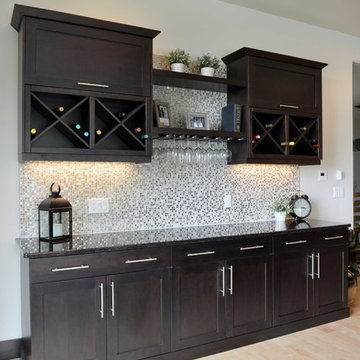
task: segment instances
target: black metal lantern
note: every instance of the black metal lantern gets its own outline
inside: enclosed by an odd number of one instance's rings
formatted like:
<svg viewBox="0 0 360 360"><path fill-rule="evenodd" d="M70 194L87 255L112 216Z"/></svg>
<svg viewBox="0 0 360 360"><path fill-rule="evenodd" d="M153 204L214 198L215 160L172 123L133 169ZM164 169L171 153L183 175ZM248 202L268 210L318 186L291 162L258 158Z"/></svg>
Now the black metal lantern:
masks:
<svg viewBox="0 0 360 360"><path fill-rule="evenodd" d="M68 242L71 249L72 245L72 207L69 201L61 197L60 193L61 189L58 185L58 191L53 191L54 182L50 187L51 196L41 202L38 208L39 226L39 242L45 242L49 244L49 250L53 251L54 244L63 243Z"/></svg>

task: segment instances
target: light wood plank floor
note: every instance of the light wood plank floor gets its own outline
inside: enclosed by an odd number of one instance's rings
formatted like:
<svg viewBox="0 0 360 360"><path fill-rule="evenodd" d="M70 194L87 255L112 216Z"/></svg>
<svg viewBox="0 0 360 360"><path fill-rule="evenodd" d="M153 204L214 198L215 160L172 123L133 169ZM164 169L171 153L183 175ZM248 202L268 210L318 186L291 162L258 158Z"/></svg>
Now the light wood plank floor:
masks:
<svg viewBox="0 0 360 360"><path fill-rule="evenodd" d="M302 360L360 360L360 282L354 299L349 303L351 316L349 318L302 331L248 346L202 358L201 360Z"/></svg>

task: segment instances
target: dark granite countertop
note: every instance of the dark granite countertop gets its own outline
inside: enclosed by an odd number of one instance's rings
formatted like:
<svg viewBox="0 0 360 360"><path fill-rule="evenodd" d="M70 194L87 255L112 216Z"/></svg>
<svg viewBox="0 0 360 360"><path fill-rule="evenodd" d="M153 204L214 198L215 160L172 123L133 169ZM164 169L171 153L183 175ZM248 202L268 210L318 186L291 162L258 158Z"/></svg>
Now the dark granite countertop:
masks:
<svg viewBox="0 0 360 360"><path fill-rule="evenodd" d="M90 253L102 251L110 251L135 248L141 248L160 245L168 246L202 241L227 240L236 237L245 237L253 235L279 234L291 231L305 231L308 229L324 229L332 227L349 227L349 224L331 222L311 219L306 222L297 222L293 220L288 220L284 223L278 223L274 221L256 222L229 224L176 228L158 229L135 231L73 235L73 246L70 250L68 243L54 245L54 251L50 252L47 244L43 242L40 249L38 238L21 238L17 239L24 257L33 258Z"/></svg>

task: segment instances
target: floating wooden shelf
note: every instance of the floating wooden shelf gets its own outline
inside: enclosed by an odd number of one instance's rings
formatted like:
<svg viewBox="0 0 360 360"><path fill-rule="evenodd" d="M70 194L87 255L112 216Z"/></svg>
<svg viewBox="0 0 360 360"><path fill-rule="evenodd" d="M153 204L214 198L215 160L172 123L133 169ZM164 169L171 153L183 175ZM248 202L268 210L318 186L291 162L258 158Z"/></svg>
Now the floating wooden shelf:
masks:
<svg viewBox="0 0 360 360"><path fill-rule="evenodd" d="M231 132L227 131L207 130L184 129L182 128L165 128L153 127L152 132L152 137L157 138L168 135L175 136L180 136L182 135L187 137L196 136L200 138L205 137L212 139L217 138L237 140L245 140L245 132Z"/></svg>
<svg viewBox="0 0 360 360"><path fill-rule="evenodd" d="M219 92L226 92L233 89L245 88L246 86L245 81L222 78L205 76L194 74L174 72L165 70L153 69L153 84L156 85L185 88L200 90Z"/></svg>

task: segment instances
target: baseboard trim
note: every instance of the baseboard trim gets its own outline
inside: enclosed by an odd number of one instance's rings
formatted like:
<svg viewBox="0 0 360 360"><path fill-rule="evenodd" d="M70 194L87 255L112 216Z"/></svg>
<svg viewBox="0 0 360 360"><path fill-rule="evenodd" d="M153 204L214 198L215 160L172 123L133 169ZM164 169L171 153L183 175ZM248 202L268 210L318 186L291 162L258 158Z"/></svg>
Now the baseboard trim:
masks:
<svg viewBox="0 0 360 360"><path fill-rule="evenodd" d="M20 357L20 349L22 345L22 339L11 339L13 340L0 341L0 360L6 360L18 358Z"/></svg>

